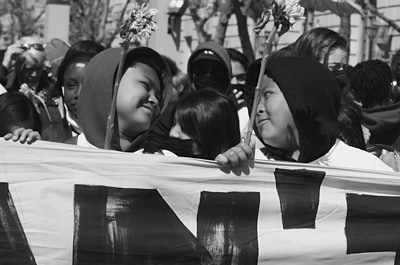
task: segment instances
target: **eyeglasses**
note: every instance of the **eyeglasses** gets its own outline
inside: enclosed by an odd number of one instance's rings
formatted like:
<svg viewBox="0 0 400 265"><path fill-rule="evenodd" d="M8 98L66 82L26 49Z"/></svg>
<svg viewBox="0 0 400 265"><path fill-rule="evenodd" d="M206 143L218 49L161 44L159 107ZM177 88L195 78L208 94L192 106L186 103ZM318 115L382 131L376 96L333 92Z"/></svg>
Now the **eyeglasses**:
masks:
<svg viewBox="0 0 400 265"><path fill-rule="evenodd" d="M25 50L30 50L28 49L32 48L39 51L44 51L44 46L42 44L38 43L31 44L27 43L23 43L21 46L21 48Z"/></svg>

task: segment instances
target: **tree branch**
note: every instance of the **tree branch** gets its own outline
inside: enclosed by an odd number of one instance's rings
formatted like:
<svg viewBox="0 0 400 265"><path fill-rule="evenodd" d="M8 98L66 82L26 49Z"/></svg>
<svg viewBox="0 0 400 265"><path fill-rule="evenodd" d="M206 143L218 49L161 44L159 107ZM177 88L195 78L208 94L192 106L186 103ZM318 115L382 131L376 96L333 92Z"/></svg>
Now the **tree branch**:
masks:
<svg viewBox="0 0 400 265"><path fill-rule="evenodd" d="M243 13L240 4L238 0L234 0L234 10L233 10L236 16L237 20L238 34L240 39L243 52L248 58L252 62L255 58L254 52L250 41L247 24L247 18Z"/></svg>
<svg viewBox="0 0 400 265"><path fill-rule="evenodd" d="M207 20L215 13L217 5L215 0L211 1L207 3L207 6L201 6L201 2L200 4L199 1L194 0L190 0L189 3L189 8L192 19L195 25L196 30L198 37L198 42L201 43L207 41L211 39L211 35L205 31L204 26Z"/></svg>
<svg viewBox="0 0 400 265"><path fill-rule="evenodd" d="M219 18L219 22L217 25L215 34L213 40L223 46L227 28L228 26L229 20L233 12L233 5L232 0L226 0L219 4L220 15Z"/></svg>
<svg viewBox="0 0 400 265"><path fill-rule="evenodd" d="M109 47L119 33L120 31L120 29L124 21L124 15L126 11L129 4L130 4L130 0L127 0L125 4L122 11L121 12L119 19L117 21L116 28L113 32L110 37L105 43L106 46ZM148 0L145 2L148 3Z"/></svg>

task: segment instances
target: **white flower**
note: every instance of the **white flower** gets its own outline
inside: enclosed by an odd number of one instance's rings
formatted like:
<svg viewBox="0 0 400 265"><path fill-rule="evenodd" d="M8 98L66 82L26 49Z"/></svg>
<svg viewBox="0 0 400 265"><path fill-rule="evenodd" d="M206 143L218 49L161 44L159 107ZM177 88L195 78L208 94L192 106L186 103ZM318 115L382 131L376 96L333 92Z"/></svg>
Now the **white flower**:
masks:
<svg viewBox="0 0 400 265"><path fill-rule="evenodd" d="M300 0L276 0L273 5L272 10L267 10L263 13L261 18L257 24L254 30L255 30L256 34L259 34L268 22L272 19L274 20L274 26L279 29L278 34L280 36L289 30L290 28L297 20L304 19L304 11L305 11L304 7L300 6L299 3Z"/></svg>
<svg viewBox="0 0 400 265"><path fill-rule="evenodd" d="M152 8L150 9L148 5L145 2L140 8L136 2L135 5L131 13L130 17L126 20L124 25L121 30L120 34L122 38L127 38L130 32L137 35L139 42L142 38L149 39L152 33L159 28L156 25L155 21L152 20L153 16L157 14L159 10Z"/></svg>
<svg viewBox="0 0 400 265"><path fill-rule="evenodd" d="M275 1L272 13L274 20L274 24L277 29L279 29L278 36L282 35L290 29L297 20L304 18L304 8L299 5L299 0L278 0L278 2Z"/></svg>
<svg viewBox="0 0 400 265"><path fill-rule="evenodd" d="M304 19L304 14L305 10L304 7L300 6L299 1L301 0L279 0L277 4L278 4L281 9L283 9L284 16L288 19L291 24L294 24L297 20Z"/></svg>

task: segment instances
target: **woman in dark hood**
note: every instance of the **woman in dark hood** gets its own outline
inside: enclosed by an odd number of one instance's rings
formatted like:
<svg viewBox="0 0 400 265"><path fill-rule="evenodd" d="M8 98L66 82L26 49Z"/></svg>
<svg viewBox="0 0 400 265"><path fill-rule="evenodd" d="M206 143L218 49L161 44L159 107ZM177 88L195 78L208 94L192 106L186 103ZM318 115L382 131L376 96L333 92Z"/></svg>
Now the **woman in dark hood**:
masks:
<svg viewBox="0 0 400 265"><path fill-rule="evenodd" d="M312 59L301 57L277 57L268 60L261 90L261 98L257 106L257 111L255 123L255 129L258 136L265 146L255 152L255 159L268 159L317 164L391 171L387 166L376 157L362 150L348 146L338 139L338 113L340 105L340 89L333 75L327 67ZM240 144L217 157L218 163L236 165L251 157L250 147L244 144ZM260 67L260 59L250 65L246 84L247 88L253 91L256 84ZM251 96L255 92L249 92L245 94L248 103L253 101ZM247 104L251 110L251 104Z"/></svg>
<svg viewBox="0 0 400 265"><path fill-rule="evenodd" d="M172 82L170 70L160 54L148 47L140 47L130 50L127 54L123 68L123 72L117 96L116 115L114 122L114 131L111 142L111 149L120 151L135 152L143 146L146 134L167 106L172 90ZM81 146L93 146L99 148L104 148L107 120L111 106L112 96L121 50L120 48L112 48L104 51L95 56L86 67L84 81L78 104L78 117L83 133L78 136L77 144Z"/></svg>

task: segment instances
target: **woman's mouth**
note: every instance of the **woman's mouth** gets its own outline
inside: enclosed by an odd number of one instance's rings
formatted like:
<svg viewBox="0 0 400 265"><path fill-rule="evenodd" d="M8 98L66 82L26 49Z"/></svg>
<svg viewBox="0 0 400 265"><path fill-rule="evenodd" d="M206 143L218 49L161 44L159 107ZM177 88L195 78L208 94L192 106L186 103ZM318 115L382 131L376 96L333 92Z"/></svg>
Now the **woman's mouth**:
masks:
<svg viewBox="0 0 400 265"><path fill-rule="evenodd" d="M260 118L256 120L256 124L259 125L257 124L265 123L263 122L270 120L267 118Z"/></svg>
<svg viewBox="0 0 400 265"><path fill-rule="evenodd" d="M154 110L155 112L153 104L149 103L146 103L142 105L142 107L148 110L151 114L152 117L154 114Z"/></svg>

